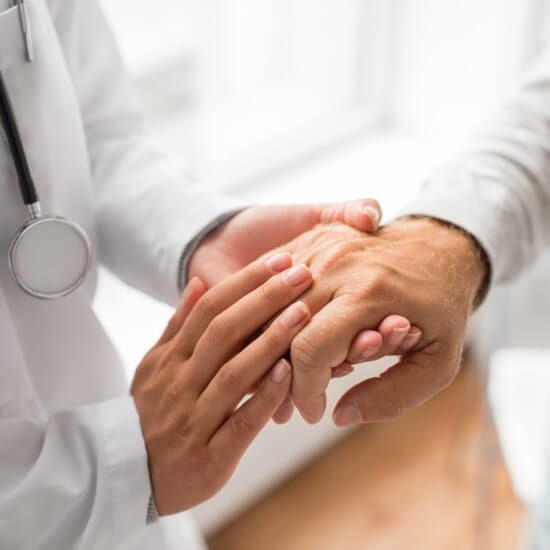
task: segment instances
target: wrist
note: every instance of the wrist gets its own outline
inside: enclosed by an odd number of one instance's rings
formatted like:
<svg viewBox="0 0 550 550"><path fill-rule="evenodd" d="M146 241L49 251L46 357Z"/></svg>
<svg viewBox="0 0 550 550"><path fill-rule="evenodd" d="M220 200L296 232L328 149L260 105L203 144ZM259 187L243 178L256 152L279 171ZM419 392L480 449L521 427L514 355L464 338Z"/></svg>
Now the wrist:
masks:
<svg viewBox="0 0 550 550"><path fill-rule="evenodd" d="M200 231L187 245L182 256L180 272L180 287L183 288L187 281L191 280L194 276L198 276L207 281L205 270L210 266L215 265L215 262L223 259L224 255L223 246L223 237L224 229L230 222L247 208L239 208L239 209L227 212L219 216L213 220Z"/></svg>
<svg viewBox="0 0 550 550"><path fill-rule="evenodd" d="M408 231L414 230L425 238L426 242L440 250L445 257L445 264L447 268L456 271L457 276L462 282L462 286L471 301L472 309L477 308L484 300L489 289L491 274L491 267L486 252L474 236L461 227L440 219L421 215L411 215L399 219L393 223L406 224Z"/></svg>

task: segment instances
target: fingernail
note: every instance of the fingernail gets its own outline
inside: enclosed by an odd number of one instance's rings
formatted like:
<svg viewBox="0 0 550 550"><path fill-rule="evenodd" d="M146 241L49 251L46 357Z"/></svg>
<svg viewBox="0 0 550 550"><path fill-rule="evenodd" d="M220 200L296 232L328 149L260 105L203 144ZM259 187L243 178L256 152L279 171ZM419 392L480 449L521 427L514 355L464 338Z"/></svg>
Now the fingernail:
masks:
<svg viewBox="0 0 550 550"><path fill-rule="evenodd" d="M333 420L336 425L340 427L350 426L361 422L361 418L359 410L356 405L352 404L346 404L337 409L334 414Z"/></svg>
<svg viewBox="0 0 550 550"><path fill-rule="evenodd" d="M311 399L307 401L302 408L302 414L305 419L308 423L315 423L319 421L322 417L325 409L326 403L326 399L324 394Z"/></svg>
<svg viewBox="0 0 550 550"><path fill-rule="evenodd" d="M288 328L292 328L298 325L304 320L308 313L308 308L303 302L299 301L291 305L282 315L281 320Z"/></svg>
<svg viewBox="0 0 550 550"><path fill-rule="evenodd" d="M365 359L365 360L373 356L379 349L378 347L368 347L360 354L360 359Z"/></svg>
<svg viewBox="0 0 550 550"><path fill-rule="evenodd" d="M416 345L419 341L421 337L421 332L418 328L415 331L411 330L405 338L400 346L403 350L407 351Z"/></svg>
<svg viewBox="0 0 550 550"><path fill-rule="evenodd" d="M310 278L311 274L307 266L303 264L301 264L288 270L283 276L283 280L287 283L292 286L298 286Z"/></svg>
<svg viewBox="0 0 550 550"><path fill-rule="evenodd" d="M286 360L282 359L273 367L271 374L271 380L276 384L280 383L287 378L290 371L290 365Z"/></svg>
<svg viewBox="0 0 550 550"><path fill-rule="evenodd" d="M275 273L281 272L290 267L292 261L290 256L288 252L280 252L269 258L265 262L269 269Z"/></svg>
<svg viewBox="0 0 550 550"><path fill-rule="evenodd" d="M371 218L373 225L373 229L376 229L380 220L380 216L378 210L374 207L370 205L368 205L364 207L364 209L365 213Z"/></svg>
<svg viewBox="0 0 550 550"><path fill-rule="evenodd" d="M410 327L406 327L402 328L394 328L388 338L387 345L390 347L394 347L400 344L405 336L409 331Z"/></svg>

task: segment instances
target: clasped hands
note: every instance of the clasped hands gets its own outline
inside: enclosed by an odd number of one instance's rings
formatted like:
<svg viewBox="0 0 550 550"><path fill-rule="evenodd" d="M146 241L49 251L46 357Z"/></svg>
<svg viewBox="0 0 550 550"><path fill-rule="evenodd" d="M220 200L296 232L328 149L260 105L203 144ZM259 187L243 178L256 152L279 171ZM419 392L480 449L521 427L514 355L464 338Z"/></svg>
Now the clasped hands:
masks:
<svg viewBox="0 0 550 550"><path fill-rule="evenodd" d="M204 241L189 264L192 277L181 303L162 337L139 366L132 386L149 458L149 468L157 507L161 514L181 511L210 497L226 483L247 447L272 416L279 421L287 420L293 402L308 422L318 422L326 409L325 390L332 376L348 373L351 364L391 354L400 355L396 365L377 378L361 382L342 396L333 413L335 424L344 425L390 419L421 403L451 382L459 367L466 325L485 275L485 268L473 239L456 228L431 219L405 219L377 228L380 214L375 201L356 201L339 205L286 207L258 207L245 210ZM254 395L240 404L251 387L255 387ZM290 362L281 358L290 351ZM257 338L258 329L268 326Z"/></svg>

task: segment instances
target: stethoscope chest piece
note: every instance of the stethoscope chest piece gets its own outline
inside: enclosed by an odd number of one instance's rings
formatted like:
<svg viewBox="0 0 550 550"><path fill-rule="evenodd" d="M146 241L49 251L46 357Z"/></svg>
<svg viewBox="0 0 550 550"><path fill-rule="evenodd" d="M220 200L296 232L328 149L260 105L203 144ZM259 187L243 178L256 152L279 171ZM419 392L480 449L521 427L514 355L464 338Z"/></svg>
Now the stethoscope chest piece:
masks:
<svg viewBox="0 0 550 550"><path fill-rule="evenodd" d="M3 76L0 70L0 120L3 124L9 148L11 152L18 179L22 200L30 215L29 219L17 232L9 245L9 265L12 276L22 290L34 297L44 299L53 299L65 296L77 289L84 280L90 268L92 255L90 242L84 230L76 223L62 217L42 215L37 191L16 121L15 115ZM32 60L32 50L27 57Z"/></svg>
<svg viewBox="0 0 550 550"><path fill-rule="evenodd" d="M12 239L9 249L9 264L11 273L14 279L23 290L32 296L43 299L54 299L68 295L81 285L90 269L91 261L91 247L87 235L79 225L62 217L50 216L37 216L22 226Z"/></svg>

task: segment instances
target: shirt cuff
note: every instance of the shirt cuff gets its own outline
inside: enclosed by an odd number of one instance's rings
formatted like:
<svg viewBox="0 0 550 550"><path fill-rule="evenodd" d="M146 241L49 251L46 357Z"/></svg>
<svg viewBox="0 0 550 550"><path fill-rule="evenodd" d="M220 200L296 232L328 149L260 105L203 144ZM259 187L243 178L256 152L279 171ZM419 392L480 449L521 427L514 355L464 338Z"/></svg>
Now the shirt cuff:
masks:
<svg viewBox="0 0 550 550"><path fill-rule="evenodd" d="M159 514L158 513L153 495L151 494L148 505L146 519L146 523L149 524L155 523L159 518Z"/></svg>
<svg viewBox="0 0 550 550"><path fill-rule="evenodd" d="M224 213L216 217L206 225L189 241L185 247L180 260L179 275L178 283L180 292L187 285L189 263L193 254L205 237L228 221L236 215L246 209L246 207L240 207Z"/></svg>
<svg viewBox="0 0 550 550"><path fill-rule="evenodd" d="M148 465L147 453L141 430L139 416L132 396L128 396L101 403L99 408L103 433L104 464L106 475L106 486L110 488L109 502L110 506L106 507L106 513L111 515L110 521L114 521L114 540L122 540L129 534L146 525L148 517L148 508L152 493Z"/></svg>

